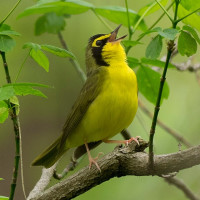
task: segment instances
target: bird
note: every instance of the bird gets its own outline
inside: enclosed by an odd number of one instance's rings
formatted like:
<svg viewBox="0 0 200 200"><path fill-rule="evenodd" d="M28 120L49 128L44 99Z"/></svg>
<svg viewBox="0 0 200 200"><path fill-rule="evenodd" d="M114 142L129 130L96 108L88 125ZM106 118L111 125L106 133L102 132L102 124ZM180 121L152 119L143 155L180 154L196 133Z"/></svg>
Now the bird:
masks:
<svg viewBox="0 0 200 200"><path fill-rule="evenodd" d="M112 140L111 138L129 126L133 120L136 114L138 106L138 93L137 78L135 72L128 66L126 54L121 42L127 35L117 38L117 34L121 26L120 24L115 30L107 34L98 34L90 37L86 50L86 61L87 79L80 92L71 110L68 115L61 134L56 141L52 144L32 162L32 166L43 166L47 168L51 167L65 152L72 148L84 145L88 154L89 164L89 169L94 164L100 172L101 170L97 162L98 156L95 158L92 157L89 149L89 144L101 142L108 143L116 143L127 144L133 140L138 143L137 138L132 137L130 140Z"/></svg>

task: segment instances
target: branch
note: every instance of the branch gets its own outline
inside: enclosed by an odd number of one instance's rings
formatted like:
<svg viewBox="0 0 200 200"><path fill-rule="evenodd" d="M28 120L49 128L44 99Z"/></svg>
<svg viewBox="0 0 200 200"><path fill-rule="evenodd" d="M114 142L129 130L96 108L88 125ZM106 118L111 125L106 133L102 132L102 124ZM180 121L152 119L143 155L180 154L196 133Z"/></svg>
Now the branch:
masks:
<svg viewBox="0 0 200 200"><path fill-rule="evenodd" d="M192 55L186 62L180 63L173 63L173 65L175 65L177 69L181 71L185 71L187 70L191 72L197 72L195 71L200 70L200 63L193 64L193 61L192 61L194 57Z"/></svg>
<svg viewBox="0 0 200 200"><path fill-rule="evenodd" d="M40 195L45 189L50 182L51 178L53 175L55 169L57 165L57 164L56 162L53 166L47 169L45 168L42 169L42 174L39 180L36 184L32 191L30 193L28 197L27 196L27 200L31 200L30 199L39 197Z"/></svg>
<svg viewBox="0 0 200 200"><path fill-rule="evenodd" d="M164 85L166 78L168 67L168 65L175 49L175 44L174 40L170 40L167 45L167 55L165 64L160 81L159 89L157 97L156 104L154 110L150 132L149 139L149 165L153 170L154 164L154 153L153 149L154 145L153 146L155 132L156 128L157 120L160 108L160 104L162 96ZM155 0L160 6L168 16L172 23L172 26L175 30L178 23L178 21L176 24L178 10L179 0L176 0L175 3L174 19L172 19L168 13L162 5L156 0Z"/></svg>
<svg viewBox="0 0 200 200"><path fill-rule="evenodd" d="M157 97L156 104L154 110L150 132L149 139L149 165L150 165L152 169L154 165L154 161L153 157L154 155L153 146L153 142L156 128L158 115L159 114L160 106L161 99L164 86L164 85L166 78L167 71L169 62L172 54L174 50L174 44L175 46L174 40L170 40L168 43L168 48L166 60L162 75L160 81L159 89Z"/></svg>
<svg viewBox="0 0 200 200"><path fill-rule="evenodd" d="M55 200L65 200L73 198L106 181L114 177L120 177L128 175L143 176L156 175L161 176L164 174L175 172L200 164L200 145L190 148L186 150L170 154L160 155L154 155L154 172L149 168L148 159L148 154L144 152L135 152L135 145L131 147L134 142L127 147L121 148L117 148L112 152L108 154L104 157L98 161L98 163L101 169L101 173L94 167L90 170L86 167L63 181L60 182L47 190L38 198L31 199L33 200L44 200L48 199Z"/></svg>
<svg viewBox="0 0 200 200"><path fill-rule="evenodd" d="M19 118L17 114L17 112L16 105L10 102L9 98L7 101L10 110L9 114L13 123L13 125L15 136L15 158L13 171L12 180L10 191L10 195L9 200L13 200L14 199L15 191L17 183L19 167L20 158L21 146L21 132ZM11 83L11 79L5 53L0 51L0 55L1 55L5 72L7 83ZM22 186L23 188L24 194L25 196L24 186ZM23 173L22 175L22 183L23 181ZM21 167L23 167L22 165Z"/></svg>
<svg viewBox="0 0 200 200"><path fill-rule="evenodd" d="M187 197L191 200L199 200L199 199L187 186L183 181L178 179L179 178L173 177L168 177L170 178L165 178L165 181L172 185L173 185L180 189L186 196Z"/></svg>

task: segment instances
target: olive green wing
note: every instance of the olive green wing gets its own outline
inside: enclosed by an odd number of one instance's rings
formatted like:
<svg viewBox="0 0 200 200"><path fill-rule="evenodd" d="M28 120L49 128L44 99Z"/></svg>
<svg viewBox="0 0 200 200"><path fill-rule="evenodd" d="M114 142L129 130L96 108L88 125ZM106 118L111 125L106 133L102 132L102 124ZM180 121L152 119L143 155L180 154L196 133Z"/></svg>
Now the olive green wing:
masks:
<svg viewBox="0 0 200 200"><path fill-rule="evenodd" d="M65 124L63 128L63 133L61 137L60 150L65 145L67 138L78 125L81 121L86 112L93 101L96 99L100 92L106 75L104 70L101 68L97 68L99 69L94 70L89 76L86 82L81 90L79 95L73 106L71 111L68 116Z"/></svg>

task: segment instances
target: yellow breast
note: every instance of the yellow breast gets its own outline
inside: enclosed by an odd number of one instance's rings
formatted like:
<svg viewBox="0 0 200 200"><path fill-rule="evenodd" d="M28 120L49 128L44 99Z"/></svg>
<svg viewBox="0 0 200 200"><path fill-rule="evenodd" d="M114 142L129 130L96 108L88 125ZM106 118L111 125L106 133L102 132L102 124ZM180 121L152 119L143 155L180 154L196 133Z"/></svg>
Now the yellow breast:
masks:
<svg viewBox="0 0 200 200"><path fill-rule="evenodd" d="M127 65L125 62L120 64L118 63L112 63L112 65L107 68L107 77L103 85L102 91L92 104L90 106L84 117L75 131L71 134L67 141L67 146L70 147L78 146L84 144L84 141L88 143L110 138L129 126L133 119L136 113L138 105L137 92L137 82L135 74Z"/></svg>

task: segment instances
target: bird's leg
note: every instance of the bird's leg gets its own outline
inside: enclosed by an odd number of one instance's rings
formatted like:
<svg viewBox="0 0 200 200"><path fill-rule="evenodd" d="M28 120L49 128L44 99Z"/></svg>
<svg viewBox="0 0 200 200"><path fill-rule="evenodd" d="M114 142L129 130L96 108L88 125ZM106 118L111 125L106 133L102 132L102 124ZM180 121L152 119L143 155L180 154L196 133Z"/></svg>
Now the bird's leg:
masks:
<svg viewBox="0 0 200 200"><path fill-rule="evenodd" d="M128 140L101 140L105 143L112 143L123 144L128 145L131 141L135 141L139 146L139 144L138 140L139 136L136 136L136 138L132 137Z"/></svg>
<svg viewBox="0 0 200 200"><path fill-rule="evenodd" d="M92 158L89 148L87 143L85 141L85 146L88 154L89 164L89 169L91 169L92 164L95 164L98 170L101 172L101 170L97 162L95 161L97 161L100 154L103 154L101 153L100 152L96 158Z"/></svg>

